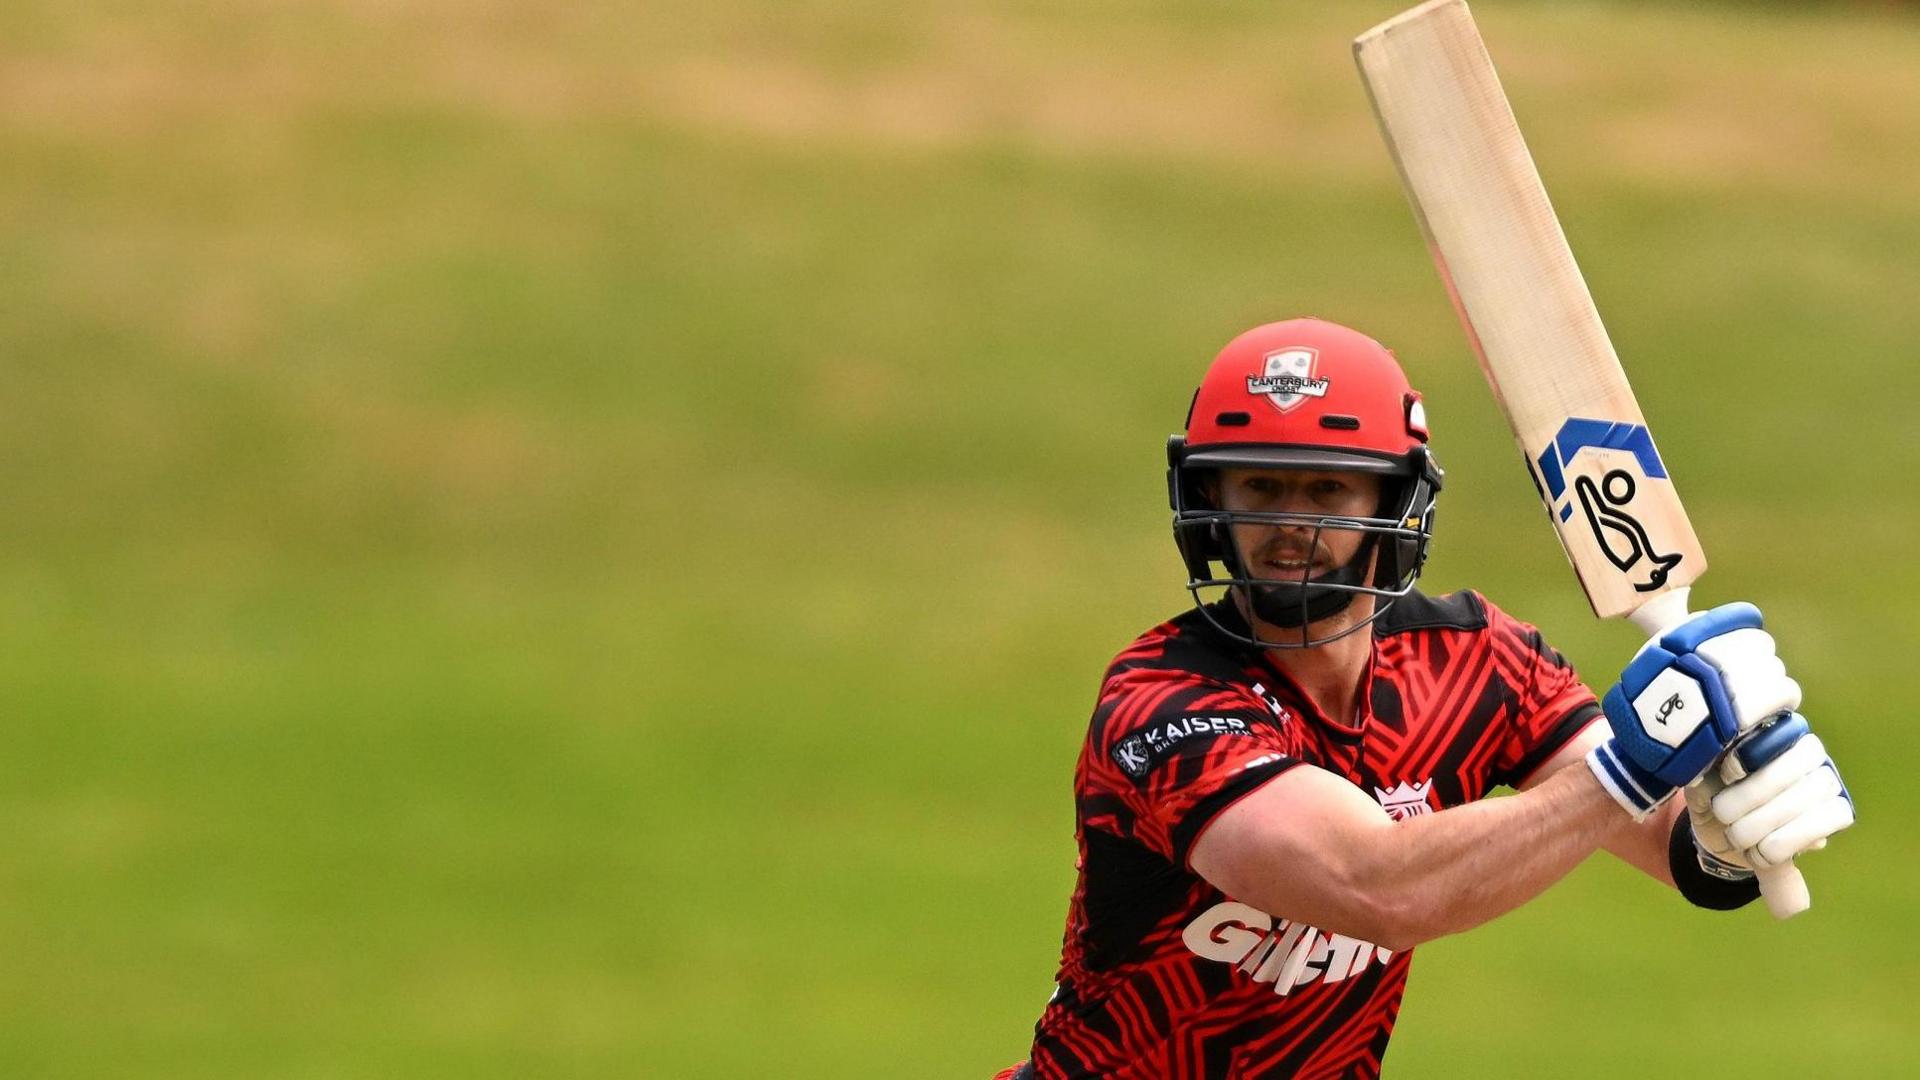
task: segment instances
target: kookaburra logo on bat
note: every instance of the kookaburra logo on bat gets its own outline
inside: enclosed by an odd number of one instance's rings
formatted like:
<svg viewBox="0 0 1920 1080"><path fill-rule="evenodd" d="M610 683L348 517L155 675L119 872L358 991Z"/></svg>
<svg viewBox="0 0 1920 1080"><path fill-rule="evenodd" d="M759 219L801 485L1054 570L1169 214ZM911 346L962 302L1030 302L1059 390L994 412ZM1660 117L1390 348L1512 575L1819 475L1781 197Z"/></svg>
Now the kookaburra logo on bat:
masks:
<svg viewBox="0 0 1920 1080"><path fill-rule="evenodd" d="M1536 475L1558 519L1564 523L1572 516L1576 499L1601 552L1612 565L1624 573L1638 572L1632 583L1635 591L1648 592L1661 588L1683 557L1680 553L1660 553L1644 525L1629 511L1638 486L1630 470L1617 467L1606 472L1597 483L1590 476L1577 476L1567 483L1566 471L1577 455L1586 450L1613 450L1632 454L1645 477L1664 479L1668 475L1644 425L1574 417L1566 420L1554 439L1531 464L1537 465ZM1570 485L1575 499L1566 497Z"/></svg>
<svg viewBox="0 0 1920 1080"><path fill-rule="evenodd" d="M1645 559L1649 564L1646 581L1634 581L1635 591L1652 591L1664 585L1672 568L1682 560L1678 553L1664 554L1657 552L1644 526L1625 509L1631 502L1637 486L1626 470L1616 469L1607 473L1597 485L1587 476L1576 477L1573 484L1586 518L1603 553L1614 566L1624 572L1631 571Z"/></svg>

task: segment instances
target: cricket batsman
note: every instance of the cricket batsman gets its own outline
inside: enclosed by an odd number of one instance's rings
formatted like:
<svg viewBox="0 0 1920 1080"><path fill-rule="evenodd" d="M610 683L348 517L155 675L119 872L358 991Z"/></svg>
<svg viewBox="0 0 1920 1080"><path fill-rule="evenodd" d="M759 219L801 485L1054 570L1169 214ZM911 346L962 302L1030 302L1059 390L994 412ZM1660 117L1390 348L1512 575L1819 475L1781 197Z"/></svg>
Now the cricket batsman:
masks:
<svg viewBox="0 0 1920 1080"><path fill-rule="evenodd" d="M1726 604L1663 631L1630 658L1618 682L1597 697L1538 632L1471 590L1430 598L1414 588L1428 553L1441 479L1421 399L1388 349L1357 331L1313 318L1262 325L1232 340L1207 369L1168 456L1173 533L1197 606L1139 636L1107 668L1075 774L1078 869L1054 992L1036 1026L1030 1058L1000 1078L1347 1078L1379 1076L1416 945L1475 927L1529 901L1602 847L1703 908L1736 909L1758 896L1754 871L1785 863L1853 823L1853 803L1824 747L1797 711L1802 699L1752 604ZM1735 737L1784 712L1754 738Z"/></svg>

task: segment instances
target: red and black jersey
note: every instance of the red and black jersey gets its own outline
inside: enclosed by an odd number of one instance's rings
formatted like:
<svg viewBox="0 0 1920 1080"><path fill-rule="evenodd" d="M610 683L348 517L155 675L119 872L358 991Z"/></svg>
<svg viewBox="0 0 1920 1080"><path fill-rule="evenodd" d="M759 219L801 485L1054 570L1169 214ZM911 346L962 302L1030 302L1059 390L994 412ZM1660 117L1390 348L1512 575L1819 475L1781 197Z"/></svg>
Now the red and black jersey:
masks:
<svg viewBox="0 0 1920 1080"><path fill-rule="evenodd" d="M1511 618L1469 591L1436 599L1413 592L1374 623L1372 662L1356 725L1327 719L1261 651L1232 641L1195 609L1146 633L1116 658L1106 675L1075 776L1080 874L1070 907L1056 990L1037 1025L1030 1068L1040 1078L1377 1077L1404 988L1410 957L1236 902L1189 869L1188 854L1197 835L1221 809L1289 769L1305 762L1347 778L1399 820L1479 799L1497 785L1516 786L1599 714L1594 696L1534 628ZM1223 623L1245 625L1225 601L1211 610Z"/></svg>

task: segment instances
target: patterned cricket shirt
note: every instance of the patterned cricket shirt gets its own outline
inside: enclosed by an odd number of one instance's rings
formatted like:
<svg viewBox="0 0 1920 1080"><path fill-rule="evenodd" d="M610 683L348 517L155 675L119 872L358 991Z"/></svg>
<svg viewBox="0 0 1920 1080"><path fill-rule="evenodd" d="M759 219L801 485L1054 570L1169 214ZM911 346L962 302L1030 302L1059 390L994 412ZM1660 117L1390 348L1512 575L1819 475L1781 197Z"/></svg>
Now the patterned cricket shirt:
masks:
<svg viewBox="0 0 1920 1080"><path fill-rule="evenodd" d="M1476 800L1498 785L1517 786L1599 714L1593 695L1539 633L1468 591L1432 599L1416 592L1395 603L1373 626L1373 656L1356 725L1330 721L1260 652L1224 636L1195 609L1143 634L1108 669L1075 776L1080 877L1072 896L1056 990L1037 1025L1030 1068L1038 1078L1348 1078L1377 1076L1398 1010L1411 957L1238 903L1190 870L1187 859L1197 835L1222 809L1289 769L1306 762L1347 778L1399 820ZM1211 609L1227 625L1245 626L1230 603Z"/></svg>

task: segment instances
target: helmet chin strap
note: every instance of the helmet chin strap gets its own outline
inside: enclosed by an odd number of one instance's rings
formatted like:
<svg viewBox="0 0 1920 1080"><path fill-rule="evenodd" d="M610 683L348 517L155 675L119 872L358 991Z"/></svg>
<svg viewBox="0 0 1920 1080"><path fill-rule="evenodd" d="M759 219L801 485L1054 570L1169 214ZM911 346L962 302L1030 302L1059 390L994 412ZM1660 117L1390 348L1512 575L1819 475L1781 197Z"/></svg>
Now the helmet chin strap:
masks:
<svg viewBox="0 0 1920 1080"><path fill-rule="evenodd" d="M1347 564L1308 583L1276 583L1250 587L1246 590L1253 613L1268 624L1285 629L1298 629L1345 611L1359 594L1354 589L1363 584L1364 567L1369 565L1374 536L1368 535Z"/></svg>

